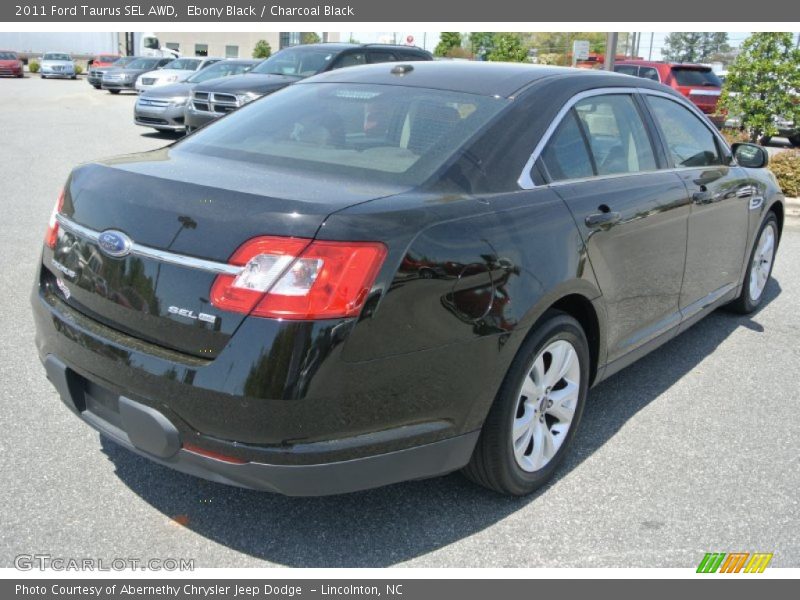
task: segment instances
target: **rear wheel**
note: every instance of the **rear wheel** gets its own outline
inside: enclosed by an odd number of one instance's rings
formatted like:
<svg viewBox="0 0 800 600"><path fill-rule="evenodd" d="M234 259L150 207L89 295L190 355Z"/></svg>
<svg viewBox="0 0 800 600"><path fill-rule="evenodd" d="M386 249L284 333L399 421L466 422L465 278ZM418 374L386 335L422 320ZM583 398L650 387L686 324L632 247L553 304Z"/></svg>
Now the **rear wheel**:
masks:
<svg viewBox="0 0 800 600"><path fill-rule="evenodd" d="M800 147L800 133L798 133L787 137L790 143L792 147Z"/></svg>
<svg viewBox="0 0 800 600"><path fill-rule="evenodd" d="M768 145L771 141L771 136L762 136L759 140L759 144L763 146L764 146Z"/></svg>
<svg viewBox="0 0 800 600"><path fill-rule="evenodd" d="M553 474L564 457L573 439L582 415L588 390L589 366L589 349L585 334L577 321L565 314L553 311L531 334L520 349L509 370L486 420L471 460L464 470L466 476L477 483L504 494L517 495L529 494L544 484Z"/></svg>
<svg viewBox="0 0 800 600"><path fill-rule="evenodd" d="M99 90L100 88L101 90L101 86L99 85L93 85L94 88Z"/></svg>
<svg viewBox="0 0 800 600"><path fill-rule="evenodd" d="M116 89L109 89L108 91L112 94L119 94L120 92L120 90Z"/></svg>
<svg viewBox="0 0 800 600"><path fill-rule="evenodd" d="M740 295L729 305L732 310L744 314L751 313L759 307L763 299L765 288L771 274L778 240L778 232L777 219L774 213L770 212L760 229L750 255L747 273L745 277Z"/></svg>

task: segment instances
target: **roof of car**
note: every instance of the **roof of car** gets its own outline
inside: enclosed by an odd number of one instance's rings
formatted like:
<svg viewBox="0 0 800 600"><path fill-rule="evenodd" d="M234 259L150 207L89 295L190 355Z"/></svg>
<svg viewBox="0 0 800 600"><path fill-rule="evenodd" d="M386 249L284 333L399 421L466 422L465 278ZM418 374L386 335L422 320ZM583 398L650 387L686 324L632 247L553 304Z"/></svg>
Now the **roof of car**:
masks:
<svg viewBox="0 0 800 600"><path fill-rule="evenodd" d="M308 44L288 47L294 49L300 49L321 48L332 49L336 51L341 51L349 49L365 48L388 49L392 49L428 53L425 50L417 46L394 44L372 43L327 42L322 43Z"/></svg>
<svg viewBox="0 0 800 600"><path fill-rule="evenodd" d="M520 90L538 81L557 78L568 79L573 85L584 84L586 88L620 85L663 89L662 84L613 72L527 64L460 61L407 62L385 63L334 70L311 77L298 83L302 84L319 82L366 83L440 89L483 95L510 97Z"/></svg>
<svg viewBox="0 0 800 600"><path fill-rule="evenodd" d="M656 66L661 65L673 67L699 68L706 69L712 68L708 65L696 63L691 63L668 61L655 61L640 59L623 59L615 61L618 64L625 64L645 66Z"/></svg>

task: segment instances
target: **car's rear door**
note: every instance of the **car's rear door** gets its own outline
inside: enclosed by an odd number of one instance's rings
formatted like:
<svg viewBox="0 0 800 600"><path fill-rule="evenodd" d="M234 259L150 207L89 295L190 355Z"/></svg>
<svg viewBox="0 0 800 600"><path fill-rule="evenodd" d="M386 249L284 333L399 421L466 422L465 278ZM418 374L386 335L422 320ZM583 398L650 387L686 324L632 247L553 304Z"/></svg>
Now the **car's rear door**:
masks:
<svg viewBox="0 0 800 600"><path fill-rule="evenodd" d="M664 162L663 153L650 134L638 100L629 90L603 91L577 101L565 114L543 149L537 163L553 189L560 195L570 209L583 236L607 309L607 347L609 363L619 359L663 334L673 331L680 321L679 296L684 265L689 207L685 187L673 173L660 169Z"/></svg>
<svg viewBox="0 0 800 600"><path fill-rule="evenodd" d="M730 165L731 159L729 152L709 123L678 99L648 93L645 98L664 143L668 161L683 182L692 201L689 222L686 266L680 304L686 318L690 318L736 286L742 270L748 235L749 203L758 190L747 177L743 169Z"/></svg>

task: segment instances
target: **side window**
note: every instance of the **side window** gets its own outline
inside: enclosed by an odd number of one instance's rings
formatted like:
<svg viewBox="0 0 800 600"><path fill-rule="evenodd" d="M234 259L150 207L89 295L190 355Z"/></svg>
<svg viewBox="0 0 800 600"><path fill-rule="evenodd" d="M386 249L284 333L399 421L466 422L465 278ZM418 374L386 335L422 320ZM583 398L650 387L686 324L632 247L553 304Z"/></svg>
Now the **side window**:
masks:
<svg viewBox="0 0 800 600"><path fill-rule="evenodd" d="M632 97L628 95L614 94L587 98L577 103L574 108L587 139L598 175L607 175L655 170L657 166L653 149L649 136Z"/></svg>
<svg viewBox="0 0 800 600"><path fill-rule="evenodd" d="M399 59L393 53L386 51L370 51L368 55L369 63L373 64L376 63L395 62Z"/></svg>
<svg viewBox="0 0 800 600"><path fill-rule="evenodd" d="M570 110L566 115L547 144L541 158L548 172L553 180L558 181L592 176L594 173L591 159L574 111Z"/></svg>
<svg viewBox="0 0 800 600"><path fill-rule="evenodd" d="M634 65L614 65L614 71L620 73L628 75L637 76L638 74L638 67Z"/></svg>
<svg viewBox="0 0 800 600"><path fill-rule="evenodd" d="M641 67L640 69L639 76L643 78L658 82L660 81L659 75L657 70L653 67Z"/></svg>
<svg viewBox="0 0 800 600"><path fill-rule="evenodd" d="M350 53L342 55L338 58L332 69L335 69L366 64L365 54L362 51L357 53Z"/></svg>
<svg viewBox="0 0 800 600"><path fill-rule="evenodd" d="M669 99L655 96L648 96L647 100L661 129L673 160L676 167L699 167L723 164L715 138L711 131L699 118L686 108Z"/></svg>

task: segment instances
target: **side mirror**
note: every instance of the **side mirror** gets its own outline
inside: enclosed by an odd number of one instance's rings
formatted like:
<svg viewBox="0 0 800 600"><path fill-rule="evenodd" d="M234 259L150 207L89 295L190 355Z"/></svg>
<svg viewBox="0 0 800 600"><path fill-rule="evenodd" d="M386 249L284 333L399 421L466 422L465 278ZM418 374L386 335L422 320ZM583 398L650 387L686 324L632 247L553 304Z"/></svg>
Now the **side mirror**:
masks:
<svg viewBox="0 0 800 600"><path fill-rule="evenodd" d="M747 143L737 143L732 146L733 153L737 163L741 166L749 168L763 168L767 166L769 162L769 155L766 149L759 145Z"/></svg>

